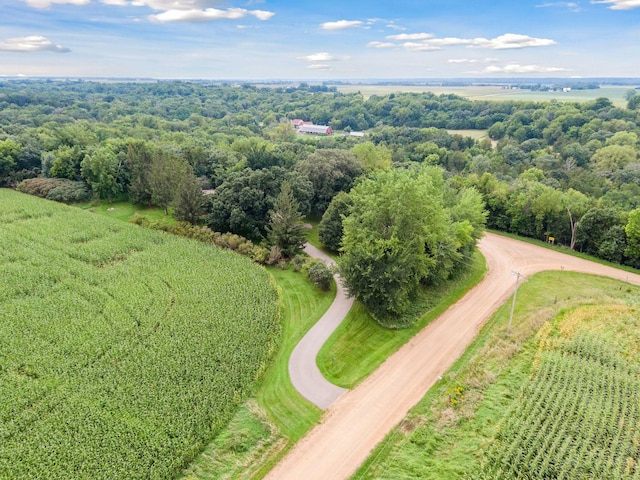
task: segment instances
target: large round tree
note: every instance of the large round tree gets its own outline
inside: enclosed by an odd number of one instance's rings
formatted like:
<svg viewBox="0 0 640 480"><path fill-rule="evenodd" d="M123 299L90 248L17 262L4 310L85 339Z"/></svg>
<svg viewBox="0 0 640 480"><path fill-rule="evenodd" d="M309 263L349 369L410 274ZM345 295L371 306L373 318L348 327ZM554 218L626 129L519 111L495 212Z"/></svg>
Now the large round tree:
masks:
<svg viewBox="0 0 640 480"><path fill-rule="evenodd" d="M414 171L384 170L358 184L349 195L353 203L349 216L343 220L344 236L342 242L342 256L339 263L342 277L350 294L357 297L380 322L385 323L385 319L401 314L406 310L420 285L420 281L428 276L431 269L435 266L439 242L447 232L448 216L443 205L443 183L441 171L430 169L419 172Z"/></svg>

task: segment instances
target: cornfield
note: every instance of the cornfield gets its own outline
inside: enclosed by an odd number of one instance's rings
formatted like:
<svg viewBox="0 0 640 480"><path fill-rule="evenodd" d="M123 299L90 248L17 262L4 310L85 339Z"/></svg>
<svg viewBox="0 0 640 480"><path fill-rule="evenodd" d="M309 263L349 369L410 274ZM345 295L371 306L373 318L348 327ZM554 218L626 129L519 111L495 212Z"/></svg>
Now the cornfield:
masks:
<svg viewBox="0 0 640 480"><path fill-rule="evenodd" d="M569 340L564 340L542 352L534 375L508 414L489 451L488 459L477 478L508 479L640 479L640 370L636 364L620 354L614 346L597 334L582 330Z"/></svg>
<svg viewBox="0 0 640 480"><path fill-rule="evenodd" d="M267 272L241 256L203 244L92 215L81 210L0 189L0 478L99 479L173 478L230 419L237 405L252 391L278 345L279 329L278 295Z"/></svg>

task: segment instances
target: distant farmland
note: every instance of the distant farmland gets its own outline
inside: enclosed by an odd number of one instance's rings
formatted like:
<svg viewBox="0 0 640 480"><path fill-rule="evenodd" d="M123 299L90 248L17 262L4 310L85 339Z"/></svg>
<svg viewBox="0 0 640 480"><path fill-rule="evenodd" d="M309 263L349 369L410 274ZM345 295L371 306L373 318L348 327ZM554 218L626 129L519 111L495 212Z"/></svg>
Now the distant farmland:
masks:
<svg viewBox="0 0 640 480"><path fill-rule="evenodd" d="M79 209L0 189L0 268L0 437L0 478L44 478L51 479L96 478L158 479L173 478L230 419L239 403L251 392L277 345L279 330L277 293L268 273L244 257L206 245L91 214Z"/></svg>
<svg viewBox="0 0 640 480"><path fill-rule="evenodd" d="M459 87L419 86L385 85L337 85L339 92L348 93L360 92L367 98L373 95L385 95L396 92L413 92L417 93L430 92L438 95L443 94L455 94L473 100L497 100L548 101L552 100L565 101L575 101L580 102L592 100L601 97L609 98L616 106L626 106L625 92L634 87L630 86L605 86L598 89L588 90L573 90L569 92L556 92L534 91L523 89L507 89L497 86L463 86Z"/></svg>

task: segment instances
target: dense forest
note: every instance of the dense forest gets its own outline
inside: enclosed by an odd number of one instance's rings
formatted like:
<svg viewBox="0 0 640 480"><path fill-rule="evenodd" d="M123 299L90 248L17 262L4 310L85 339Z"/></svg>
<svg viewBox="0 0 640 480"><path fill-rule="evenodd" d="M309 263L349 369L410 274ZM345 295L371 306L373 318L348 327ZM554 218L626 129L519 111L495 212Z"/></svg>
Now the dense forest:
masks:
<svg viewBox="0 0 640 480"><path fill-rule="evenodd" d="M613 262L640 267L640 93L629 89L626 108L615 107L606 97L583 103L554 102L470 101L455 95L404 93L381 95L342 94L332 89L261 87L250 85L208 85L183 82L133 83L106 83L79 81L21 81L0 82L0 184L59 201L82 201L92 197L109 200L127 196L133 203L171 208L179 219L208 225L213 231L234 233L258 243L273 240L275 206L321 217L327 210L333 221L349 210L349 202L340 194L390 168L413 171L426 166L440 168L445 184L441 201L443 206L473 190L480 193L487 210L487 227L562 244ZM296 118L331 126L336 134L328 136L299 135L289 120ZM327 219L324 226L328 245L339 248L342 231ZM477 141L454 130L487 130L487 137ZM201 189L216 191L203 202ZM364 131L364 136L348 135L354 131ZM340 205L330 208L334 197Z"/></svg>

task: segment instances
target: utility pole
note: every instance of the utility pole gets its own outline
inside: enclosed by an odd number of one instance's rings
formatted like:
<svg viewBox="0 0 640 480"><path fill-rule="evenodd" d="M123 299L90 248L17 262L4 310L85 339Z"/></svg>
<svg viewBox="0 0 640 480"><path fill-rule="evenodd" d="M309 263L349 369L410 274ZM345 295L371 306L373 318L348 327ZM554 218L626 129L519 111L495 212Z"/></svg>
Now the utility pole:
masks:
<svg viewBox="0 0 640 480"><path fill-rule="evenodd" d="M509 334L511 326L513 317L516 299L519 283L520 278L525 276L520 273L512 270L511 274L516 276L516 285L514 293L513 298L508 326L507 331Z"/></svg>

